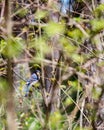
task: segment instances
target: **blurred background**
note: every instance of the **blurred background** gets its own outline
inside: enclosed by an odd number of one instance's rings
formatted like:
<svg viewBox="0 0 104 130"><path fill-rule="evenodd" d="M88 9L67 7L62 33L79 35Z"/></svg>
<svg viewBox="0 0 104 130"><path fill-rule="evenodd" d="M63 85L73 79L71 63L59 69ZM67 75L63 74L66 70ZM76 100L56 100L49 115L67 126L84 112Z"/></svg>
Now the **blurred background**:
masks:
<svg viewBox="0 0 104 130"><path fill-rule="evenodd" d="M104 0L0 0L0 130L104 130L104 53Z"/></svg>

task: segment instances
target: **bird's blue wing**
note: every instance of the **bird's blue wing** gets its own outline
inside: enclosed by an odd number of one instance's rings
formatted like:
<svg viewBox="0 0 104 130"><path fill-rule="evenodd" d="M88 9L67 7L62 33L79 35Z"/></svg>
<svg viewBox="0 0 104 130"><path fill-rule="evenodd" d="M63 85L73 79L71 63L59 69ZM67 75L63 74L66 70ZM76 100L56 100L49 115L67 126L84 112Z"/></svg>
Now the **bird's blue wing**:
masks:
<svg viewBox="0 0 104 130"><path fill-rule="evenodd" d="M30 90L33 84L36 84L38 81L38 77L34 72L29 79L27 81L25 86L23 90L23 93L26 95L24 96L28 96Z"/></svg>
<svg viewBox="0 0 104 130"><path fill-rule="evenodd" d="M33 73L30 78L27 82L29 84L30 84L34 81L37 81L38 80L38 76L34 73Z"/></svg>

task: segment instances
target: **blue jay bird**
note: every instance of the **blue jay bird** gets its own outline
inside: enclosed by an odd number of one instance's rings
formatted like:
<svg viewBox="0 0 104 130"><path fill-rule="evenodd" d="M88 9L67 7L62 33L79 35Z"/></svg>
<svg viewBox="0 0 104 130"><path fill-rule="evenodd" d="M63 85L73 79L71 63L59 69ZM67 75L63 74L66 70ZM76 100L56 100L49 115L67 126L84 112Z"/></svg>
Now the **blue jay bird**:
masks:
<svg viewBox="0 0 104 130"><path fill-rule="evenodd" d="M39 81L40 77L40 71L38 70L36 70L35 73L34 72L28 80L27 79L26 85L23 91L25 93L25 97L27 97L29 93L31 87L37 83Z"/></svg>
<svg viewBox="0 0 104 130"><path fill-rule="evenodd" d="M65 15L66 15L69 10L70 12L73 11L73 2L76 0L61 0L61 13Z"/></svg>

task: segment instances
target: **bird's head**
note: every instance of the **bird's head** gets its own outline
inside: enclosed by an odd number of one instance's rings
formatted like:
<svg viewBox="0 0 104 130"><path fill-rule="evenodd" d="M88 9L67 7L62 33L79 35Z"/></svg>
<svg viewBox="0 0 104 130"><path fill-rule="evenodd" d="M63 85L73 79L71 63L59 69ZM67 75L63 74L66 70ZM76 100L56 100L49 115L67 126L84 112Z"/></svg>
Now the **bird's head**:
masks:
<svg viewBox="0 0 104 130"><path fill-rule="evenodd" d="M40 70L35 70L35 72L38 77L39 80L40 78Z"/></svg>

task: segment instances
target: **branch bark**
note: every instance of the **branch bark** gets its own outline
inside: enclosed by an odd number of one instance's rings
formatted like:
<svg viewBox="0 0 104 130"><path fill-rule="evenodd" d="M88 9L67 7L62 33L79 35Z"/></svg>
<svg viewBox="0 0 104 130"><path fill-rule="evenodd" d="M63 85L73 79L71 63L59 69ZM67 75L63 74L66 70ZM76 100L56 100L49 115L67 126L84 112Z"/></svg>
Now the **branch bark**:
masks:
<svg viewBox="0 0 104 130"><path fill-rule="evenodd" d="M16 117L15 110L14 102L13 98L14 99L13 95L14 91L13 86L13 79L12 64L12 58L7 55L7 78L8 88L7 92L8 90L7 99L7 120L8 130L17 130L17 129L16 120L15 122ZM11 17L10 19L11 13L11 0L5 0L5 4L4 15L6 27L7 33L7 44L9 44L11 35L12 35L12 30ZM7 54L10 50L9 49L9 46L7 49Z"/></svg>

